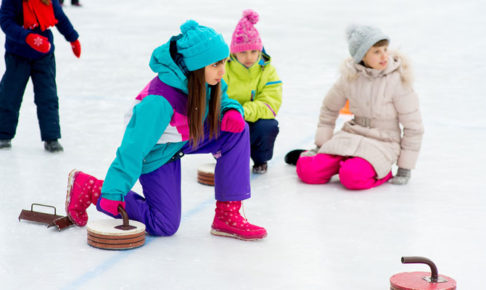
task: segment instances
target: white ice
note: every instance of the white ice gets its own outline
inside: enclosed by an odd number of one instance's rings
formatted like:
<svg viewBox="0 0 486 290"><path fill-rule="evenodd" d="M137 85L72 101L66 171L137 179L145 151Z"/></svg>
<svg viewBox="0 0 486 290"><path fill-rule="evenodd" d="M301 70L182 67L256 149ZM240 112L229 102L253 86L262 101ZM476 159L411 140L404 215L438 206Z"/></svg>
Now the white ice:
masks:
<svg viewBox="0 0 486 290"><path fill-rule="evenodd" d="M485 184L486 106L486 7L483 1L408 0L335 1L325 0L277 1L155 0L122 1L108 0L82 0L83 8L72 8L67 0L65 11L80 34L82 53L80 60L74 57L69 45L55 29L58 90L60 102L63 153L51 154L44 151L40 138L31 84L27 87L16 137L10 150L0 150L0 289L371 289L389 289L389 278L397 272L429 271L427 265L401 265L401 256L426 256L436 263L439 273L455 278L459 289L486 289L486 188ZM144 247L127 251L106 251L90 247L86 241L86 228L73 227L60 232L39 224L18 220L19 213L35 202L54 205L63 216L68 171L75 167L103 179L123 135L123 115L131 101L154 75L148 67L148 60L153 49L179 32L179 25L190 18L222 32L228 42L243 9L252 8L260 13L259 31L284 84L284 101L278 117L281 129L267 175L252 176L252 198L245 202L245 212L250 222L266 227L269 236L262 241L250 242L212 236L209 232L214 212L213 188L198 184L195 177L198 166L211 161L210 155L186 156L182 162L183 219L178 232L172 237L148 237ZM311 147L321 101L336 78L342 61L348 54L343 30L350 23L375 24L392 37L391 48L399 49L412 60L426 130L420 157L409 184L405 186L386 185L366 191L347 191L334 179L328 185L305 185L297 179L294 167L284 164L283 157L290 149ZM108 218L91 207L88 211L91 220ZM0 70L3 75L5 64L1 60ZM6 38L2 32L0 42Z"/></svg>

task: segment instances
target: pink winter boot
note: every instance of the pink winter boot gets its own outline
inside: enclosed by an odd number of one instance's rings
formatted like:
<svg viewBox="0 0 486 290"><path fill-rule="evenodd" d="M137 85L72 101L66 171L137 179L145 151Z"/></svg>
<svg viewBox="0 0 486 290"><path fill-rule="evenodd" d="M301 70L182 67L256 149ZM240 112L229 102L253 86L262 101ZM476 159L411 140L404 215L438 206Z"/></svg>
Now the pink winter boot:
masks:
<svg viewBox="0 0 486 290"><path fill-rule="evenodd" d="M101 189L104 182L80 171L72 170L69 174L65 207L66 206L66 214L73 223L79 226L85 226L87 222L88 218L86 210L91 203L96 204L101 194Z"/></svg>
<svg viewBox="0 0 486 290"><path fill-rule="evenodd" d="M214 220L212 225L211 234L221 236L234 237L243 240L255 240L264 238L268 234L264 228L248 223L247 219L241 216L239 212L241 205L241 201L229 201L225 202L217 201Z"/></svg>

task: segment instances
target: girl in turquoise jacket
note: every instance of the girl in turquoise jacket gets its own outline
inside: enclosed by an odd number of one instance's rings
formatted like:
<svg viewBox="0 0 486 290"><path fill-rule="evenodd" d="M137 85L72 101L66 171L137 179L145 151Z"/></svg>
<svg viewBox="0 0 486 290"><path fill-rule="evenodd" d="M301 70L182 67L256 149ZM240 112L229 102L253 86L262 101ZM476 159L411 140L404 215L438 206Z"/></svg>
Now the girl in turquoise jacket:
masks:
<svg viewBox="0 0 486 290"><path fill-rule="evenodd" d="M226 83L222 80L229 49L222 36L209 27L201 26L192 19L181 26L181 34L173 37L165 44L155 49L150 60L150 67L157 74L138 95L128 116L129 121L121 144L103 182L81 171L73 170L69 175L66 209L69 218L77 225L84 226L88 219L86 208L92 203L96 204L98 210L114 217L119 217L118 208L123 206L130 219L143 222L149 234L160 236L173 235L179 227L181 215L181 184L180 159L184 154L211 153L216 158L215 179L216 211L211 230L212 234L248 240L260 239L266 236L266 229L251 224L239 214L242 200L250 198L249 165L249 131L242 116L243 110L237 102L226 97ZM143 188L143 197L131 190L138 178Z"/></svg>
<svg viewBox="0 0 486 290"><path fill-rule="evenodd" d="M278 123L275 119L282 102L282 83L271 63L271 59L264 49L258 32L254 26L258 21L258 14L252 10L245 10L241 19L237 25L232 37L230 58L226 64L226 72L223 79L228 83L228 96L243 105L245 120L250 126L251 157L254 163L253 173L264 174L267 170L267 162L272 158L274 145L276 137L279 132Z"/></svg>

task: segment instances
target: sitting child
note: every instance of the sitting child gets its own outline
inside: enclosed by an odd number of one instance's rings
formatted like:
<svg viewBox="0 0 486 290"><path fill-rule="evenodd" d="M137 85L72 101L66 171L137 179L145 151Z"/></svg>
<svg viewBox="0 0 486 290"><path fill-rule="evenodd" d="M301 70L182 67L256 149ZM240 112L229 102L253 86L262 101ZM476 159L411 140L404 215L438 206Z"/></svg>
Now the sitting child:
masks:
<svg viewBox="0 0 486 290"><path fill-rule="evenodd" d="M339 174L340 181L347 189L368 189L382 184L392 178L392 165L396 163L399 167L396 176L390 181L394 184L406 184L410 178L410 172L415 166L421 144L424 131L419 106L418 96L413 90L409 65L403 56L388 51L389 38L376 28L368 26L350 26L347 31L347 36L351 58L345 62L342 75L330 90L323 101L315 138L316 149L302 153L296 162L297 174L303 182L313 184L327 183L333 175ZM341 109L347 101L355 119L346 122L340 131L334 134L335 122ZM293 151L286 156L286 162L291 163L290 158L299 151Z"/></svg>

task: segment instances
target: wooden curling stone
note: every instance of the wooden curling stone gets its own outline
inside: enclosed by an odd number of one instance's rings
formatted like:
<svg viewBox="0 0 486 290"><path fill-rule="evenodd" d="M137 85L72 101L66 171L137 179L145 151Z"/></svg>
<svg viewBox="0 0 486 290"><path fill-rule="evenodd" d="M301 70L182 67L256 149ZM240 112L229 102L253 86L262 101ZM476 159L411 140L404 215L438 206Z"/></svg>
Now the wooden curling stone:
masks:
<svg viewBox="0 0 486 290"><path fill-rule="evenodd" d="M94 221L88 223L87 228L88 234L87 239L88 245L101 249L120 250L136 248L144 245L145 241L145 224L135 221L129 219L123 207L119 206L119 211L122 215L123 221L119 219L107 219Z"/></svg>
<svg viewBox="0 0 486 290"><path fill-rule="evenodd" d="M208 163L200 166L198 169L197 181L202 184L212 186L214 186L214 175L216 163Z"/></svg>

